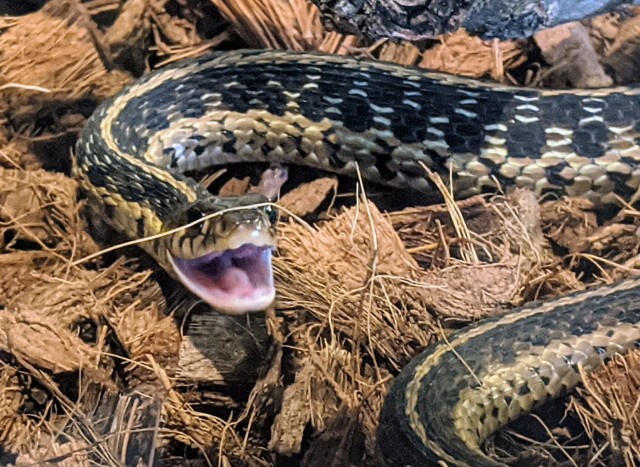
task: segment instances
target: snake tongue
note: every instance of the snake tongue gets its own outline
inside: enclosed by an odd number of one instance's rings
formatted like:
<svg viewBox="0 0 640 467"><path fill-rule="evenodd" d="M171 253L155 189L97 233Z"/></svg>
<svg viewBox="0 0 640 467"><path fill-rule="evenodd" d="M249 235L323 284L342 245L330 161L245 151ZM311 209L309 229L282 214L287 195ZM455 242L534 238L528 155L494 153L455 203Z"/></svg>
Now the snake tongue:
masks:
<svg viewBox="0 0 640 467"><path fill-rule="evenodd" d="M187 259L176 257L170 258L174 270L183 284L196 295L216 309L223 312L234 314L263 310L271 304L275 296L275 292L271 264L271 246L258 246L251 244L245 244L238 248L221 252L215 252L193 259Z"/></svg>

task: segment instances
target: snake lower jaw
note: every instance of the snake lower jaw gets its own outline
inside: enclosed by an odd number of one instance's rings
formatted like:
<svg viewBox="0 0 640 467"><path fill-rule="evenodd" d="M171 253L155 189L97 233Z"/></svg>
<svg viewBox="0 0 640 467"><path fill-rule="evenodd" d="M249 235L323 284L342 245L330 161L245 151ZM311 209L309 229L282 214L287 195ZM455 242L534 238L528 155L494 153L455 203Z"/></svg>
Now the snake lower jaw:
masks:
<svg viewBox="0 0 640 467"><path fill-rule="evenodd" d="M212 252L197 258L191 259L180 258L169 255L169 260L177 277L189 290L218 311L229 314L242 314L250 312L263 310L272 304L275 297L275 290L271 263L272 245L258 246L247 242L238 248L221 251Z"/></svg>

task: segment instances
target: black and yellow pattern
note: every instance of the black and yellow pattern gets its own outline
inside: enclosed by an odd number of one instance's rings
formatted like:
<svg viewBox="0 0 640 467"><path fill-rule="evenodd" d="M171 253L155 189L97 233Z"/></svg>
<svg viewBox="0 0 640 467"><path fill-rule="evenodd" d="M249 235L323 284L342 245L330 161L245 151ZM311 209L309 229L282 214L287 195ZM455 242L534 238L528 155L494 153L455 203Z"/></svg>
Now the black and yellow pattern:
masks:
<svg viewBox="0 0 640 467"><path fill-rule="evenodd" d="M452 169L458 194L464 197L499 185L530 187L538 192L553 191L608 201L613 193L628 199L640 186L640 174L634 170L640 156L640 97L638 88L616 88L601 90L545 91L504 86L388 64L343 57L274 51L236 51L185 62L152 73L108 104L89 123L84 135L93 135L105 149L131 155L126 163L146 190L131 191L125 198L135 203L147 198L158 211L166 208L162 200L172 203L192 202L200 196L197 188L174 174L170 176L167 168L182 172L242 160L265 160L309 165L338 172L354 173L356 162L368 180L419 190L431 190L419 162L447 176ZM95 147L86 136L78 147L78 162L86 165L93 186L102 186L100 163L109 174L119 173L123 158L109 163L91 156ZM159 196L147 197L147 189L155 190ZM163 177L163 188L153 181Z"/></svg>
<svg viewBox="0 0 640 467"><path fill-rule="evenodd" d="M77 146L77 168L85 189L114 226L133 238L162 232L210 212L251 200L224 200L215 198L182 173L233 162L257 160L306 165L354 176L358 169L367 180L424 192L432 191L421 164L449 178L450 172L458 196L467 196L500 186L528 187L538 194L549 192L587 197L600 204L634 196L640 185L640 88L621 87L603 90L546 91L503 86L389 64L344 57L277 51L234 51L183 62L152 73L100 107L89 121ZM421 465L439 459L454 465L495 465L478 451L478 444L506 421L577 384L576 366L594 367L615 352L624 350L640 340L639 280L529 307L477 325L419 356L399 377L382 414L379 440L385 455L395 463ZM245 237L256 236L261 244L273 243L273 232L264 209L240 211L231 223L210 220L147 248L164 265L168 251L190 258L212 248L229 248L229 225L242 225Z"/></svg>
<svg viewBox="0 0 640 467"><path fill-rule="evenodd" d="M415 358L398 376L382 410L378 434L381 449L392 465L429 465L441 460L452 466L493 467L502 465L484 455L479 446L487 437L510 421L551 399L562 395L580 383L579 364L587 372L597 369L603 362L640 344L640 279L633 279L611 286L598 288L546 302L531 304L500 317L484 320L440 342Z"/></svg>

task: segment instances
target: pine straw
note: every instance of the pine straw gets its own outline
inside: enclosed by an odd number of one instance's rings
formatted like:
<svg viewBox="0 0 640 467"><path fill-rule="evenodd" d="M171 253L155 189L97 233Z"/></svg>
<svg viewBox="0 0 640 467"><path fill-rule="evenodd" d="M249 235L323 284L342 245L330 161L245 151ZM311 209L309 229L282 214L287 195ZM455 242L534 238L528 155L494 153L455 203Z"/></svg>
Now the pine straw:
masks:
<svg viewBox="0 0 640 467"><path fill-rule="evenodd" d="M0 35L0 68L3 72L0 79L0 115L10 115L12 119L28 121L44 109L48 112L59 108L68 109L80 100L93 99L96 103L111 95L131 80L127 74L119 71L107 71L94 45L94 40L86 26L88 19L75 5L74 0L49 2L42 10L18 21ZM30 48L25 53L25 44Z"/></svg>
<svg viewBox="0 0 640 467"><path fill-rule="evenodd" d="M294 383L285 389L283 407L274 425L270 447L279 452L300 452L304 429L309 424L321 432L345 410L362 422L354 425L340 425L343 430L361 429L368 444L372 446L377 417L392 375L417 352L446 332L435 317L466 321L494 314L512 303L521 301L523 288L541 274L541 256L536 202L529 192L517 192L510 201L498 197L489 205L479 198L464 203L463 212L476 212L489 226L483 234L470 232L472 249L487 261L450 260L448 268L424 271L410 254L394 226L404 233L408 242L416 243L413 225L422 227L420 244L438 244L448 250L449 234L444 232L439 221L451 213L439 207L416 209L384 215L365 199L360 206L345 211L316 227L293 223L282 225L279 243L280 257L275 259L279 290L277 309L293 311L286 316L291 319L289 341L297 356Z"/></svg>
<svg viewBox="0 0 640 467"><path fill-rule="evenodd" d="M144 427L150 431L150 448L177 445L194 449L205 463L215 456L220 464L272 465L279 453L282 459L300 452L305 464L375 463L375 430L379 410L393 375L419 350L450 332L452 328L536 298L545 298L586 286L579 276L593 270L608 281L623 277L637 266L639 213L630 210L606 227L600 227L589 205L570 199L538 205L528 193L473 199L447 205L382 213L364 197L355 208L331 210L313 227L297 221L285 221L280 228L280 255L274 260L278 284L278 318L269 320L275 341L271 366L257 383L242 412L222 419L196 409L174 382L180 338L175 321L166 317L165 301L149 271L125 259L93 260L75 265L74 261L98 251L81 217L75 182L63 175L40 171L32 146L35 120L47 114L56 124L50 131L74 133L79 125L69 114L82 113L82 102L98 102L131 80L125 73L107 70L127 46L140 51L143 66L150 54L164 62L191 55L233 39L232 30L251 46L373 55L383 59L506 81L506 72L524 61L522 42L484 43L460 33L441 38L424 52L411 44L383 42L366 46L354 37L324 32L315 9L301 0L270 2L263 0L212 0L231 27L206 38L187 19L169 16L162 1L126 1L126 9L105 35L96 30L86 10L75 1L51 0L42 11L21 19L1 21L6 29L0 37L0 124L0 212L0 260L5 278L0 287L0 349L8 356L0 370L0 442L22 462L41 463L55 458L65 465L81 465L97 459L104 465L117 465L137 435L135 422L155 400L165 400L160 414ZM593 453L608 449L629 463L638 458L637 357L632 355L585 380L584 405L571 402L593 440ZM101 393L116 399L117 424L105 430L95 410ZM299 189L298 197L317 204L336 184L332 181ZM116 12L120 2L93 0L85 5L93 14ZM541 230L568 254L560 254L543 239ZM139 411L130 389L142 397ZM22 139L7 131L9 121Z"/></svg>
<svg viewBox="0 0 640 467"><path fill-rule="evenodd" d="M117 394L121 385L118 368L123 366L128 386L134 387L146 399L152 401L167 392L162 430L158 433L165 439L174 439L196 448L219 444L224 439L225 451L243 457L253 449L243 447L244 442L224 420L194 411L173 388L167 373L175 373L180 339L174 319L164 315L164 300L156 283L150 280L150 271L135 272L121 259L105 269L92 262L81 268L72 265L71 259L98 251L78 213L76 182L62 175L42 171L0 170L0 239L6 239L0 258L5 278L0 289L3 312L0 316L0 350L12 358L0 368L1 395L0 402L0 441L8 452L22 453L22 462L41 462L59 457L70 466L85 463L89 453L100 458L101 465L115 465L127 449L128 437L125 433L136 428L127 426L127 419L111 427L107 433L98 429L100 420L91 416L101 393ZM92 337L80 336L88 324ZM68 396L77 390L80 394L75 400ZM67 381L70 376L78 381L70 385ZM121 404L118 409L123 411L127 408Z"/></svg>
<svg viewBox="0 0 640 467"><path fill-rule="evenodd" d="M310 50L338 54L361 53L374 55L383 60L391 61L405 65L413 65L475 77L490 75L499 80L505 79L505 70L520 65L524 59L522 55L522 43L515 41L494 42L488 44L477 38L471 38L463 31L439 39L439 44L423 53L413 44L402 42L379 41L372 45L366 45L357 37L324 31L317 8L306 0L293 0L286 2L276 2L268 0L212 0L226 19L249 46L255 48L270 48L294 50Z"/></svg>
<svg viewBox="0 0 640 467"><path fill-rule="evenodd" d="M223 0L211 0L223 16L233 26L236 33L240 35L249 47L256 48L269 48L295 50L316 50L331 53L345 53L348 48L356 46L359 42L355 37L325 32L320 22L318 10L310 3L304 0L292 0L288 2L274 2L266 0L255 0L234 2Z"/></svg>
<svg viewBox="0 0 640 467"><path fill-rule="evenodd" d="M596 433L600 434L606 441L605 447L609 447L615 452L619 453L626 466L631 467L636 466L640 457L640 351L636 350L624 356L617 356L605 367L591 375L583 375L583 387L577 391L584 399L584 404L573 398L572 407L580 417L591 439L596 438Z"/></svg>

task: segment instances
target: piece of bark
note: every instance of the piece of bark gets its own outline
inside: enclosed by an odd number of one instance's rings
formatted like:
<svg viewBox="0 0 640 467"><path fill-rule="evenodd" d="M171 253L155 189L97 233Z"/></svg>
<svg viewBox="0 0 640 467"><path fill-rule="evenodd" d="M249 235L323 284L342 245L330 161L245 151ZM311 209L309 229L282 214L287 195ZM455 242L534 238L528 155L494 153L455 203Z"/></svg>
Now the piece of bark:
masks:
<svg viewBox="0 0 640 467"><path fill-rule="evenodd" d="M473 34L486 38L511 39L529 37L538 30L594 16L614 9L624 3L640 4L640 0L629 1L619 0L584 0L577 9L574 2L553 0L465 0L461 1L451 0L314 0L322 13L325 25L344 33L361 35L373 40L384 38L390 38L414 41L433 38L438 35L455 31L461 27Z"/></svg>
<svg viewBox="0 0 640 467"><path fill-rule="evenodd" d="M462 26L470 33L486 38L510 39L528 37L540 30L588 18L611 11L623 4L640 4L640 0L585 0L578 2L562 0L476 0L465 16Z"/></svg>
<svg viewBox="0 0 640 467"><path fill-rule="evenodd" d="M269 339L266 329L263 316L257 315L237 317L226 315L209 310L204 311L196 310L191 315L180 346L179 362L176 375L179 380L191 383L202 383L218 385L243 385L251 387L262 367L260 362L264 361L267 352Z"/></svg>
<svg viewBox="0 0 640 467"><path fill-rule="evenodd" d="M602 61L604 67L615 79L617 83L625 83L636 82L638 78L638 71L640 68L640 16L633 16L621 24L614 43L607 52L606 56Z"/></svg>
<svg viewBox="0 0 640 467"><path fill-rule="evenodd" d="M599 58L594 49L587 30L581 23L574 22L551 29L538 32L535 36L535 40L539 47L545 60L552 66L552 71L544 82L547 86L556 88L571 87L583 88L606 87L611 85L613 81L605 72L599 62Z"/></svg>

